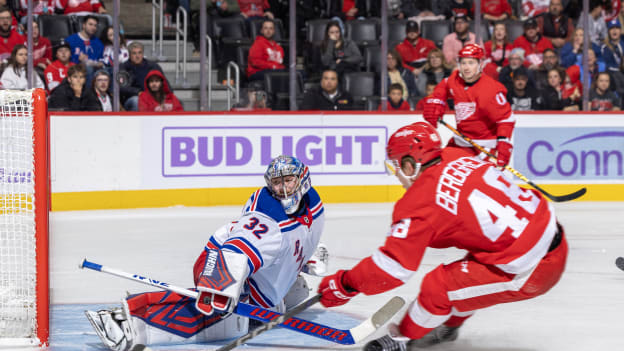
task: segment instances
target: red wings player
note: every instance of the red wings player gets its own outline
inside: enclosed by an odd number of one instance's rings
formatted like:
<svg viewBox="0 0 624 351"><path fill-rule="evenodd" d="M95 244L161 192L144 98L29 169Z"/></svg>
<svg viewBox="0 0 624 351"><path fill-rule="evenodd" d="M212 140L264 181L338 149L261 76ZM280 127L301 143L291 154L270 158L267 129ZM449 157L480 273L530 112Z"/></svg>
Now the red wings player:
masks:
<svg viewBox="0 0 624 351"><path fill-rule="evenodd" d="M341 270L323 279L318 290L322 295L321 302L325 307L340 306L359 293L369 295L382 293L404 284L417 270L427 247L438 248L455 247L469 251L465 257L449 264L438 266L424 277L418 298L410 307L399 325L390 327L391 334L368 344L364 350L402 350L428 346L457 338L459 326L477 310L501 303L524 300L546 293L559 279L564 269L568 250L562 227L558 224L552 205L536 191L519 188L490 162L467 156L464 150L454 147L441 148L440 136L429 123L420 122L400 128L392 135L387 144L388 158L397 166L410 184L405 194L395 205L392 217L392 226L384 245L350 270Z"/></svg>
<svg viewBox="0 0 624 351"><path fill-rule="evenodd" d="M488 149L496 149L497 165L503 167L509 163L512 149L511 138L515 122L510 105L506 99L507 90L502 84L488 76L481 74L481 66L484 55L483 49L475 44L468 44L461 49L458 55L458 69L437 85L432 96L427 99L423 113L424 119L436 127L437 121L445 112L447 99L453 99L456 117L457 129L478 144ZM457 135L449 144L470 148L470 144ZM466 149L471 152L478 153L475 149Z"/></svg>

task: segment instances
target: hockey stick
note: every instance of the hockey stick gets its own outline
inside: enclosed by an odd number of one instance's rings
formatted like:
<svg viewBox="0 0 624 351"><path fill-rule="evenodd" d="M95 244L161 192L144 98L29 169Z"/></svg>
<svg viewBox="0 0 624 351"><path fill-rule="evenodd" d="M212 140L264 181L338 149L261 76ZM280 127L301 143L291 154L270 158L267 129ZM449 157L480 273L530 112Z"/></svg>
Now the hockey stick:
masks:
<svg viewBox="0 0 624 351"><path fill-rule="evenodd" d="M322 294L317 294L298 305L294 308L286 313L261 326L254 329L247 334L242 336L230 343L216 350L217 351L228 351L233 349L245 343L249 340L264 332L272 329L276 326L293 317L304 310L320 301Z"/></svg>
<svg viewBox="0 0 624 351"><path fill-rule="evenodd" d="M549 193L531 181L518 171L507 164L504 168L509 171L517 177L530 185L552 201L555 202L564 202L573 200L580 197L586 193L587 189L584 187L572 193L564 195L559 196L553 195ZM455 134L471 144L474 147L489 157L496 160L496 158L493 154L453 127L448 124L443 120L439 119L438 121L445 126Z"/></svg>
<svg viewBox="0 0 624 351"><path fill-rule="evenodd" d="M372 316L357 326L350 329L342 329L334 328L315 322L292 317L278 324L282 327L301 333L343 345L353 345L363 340L392 318L404 305L405 301L399 297L394 297ZM180 295L195 299L199 296L199 292L173 285L136 274L129 273L91 262L85 258L78 268L86 268L120 277L162 289L174 292ZM239 302L232 313L267 323L278 318L283 314L260 307Z"/></svg>

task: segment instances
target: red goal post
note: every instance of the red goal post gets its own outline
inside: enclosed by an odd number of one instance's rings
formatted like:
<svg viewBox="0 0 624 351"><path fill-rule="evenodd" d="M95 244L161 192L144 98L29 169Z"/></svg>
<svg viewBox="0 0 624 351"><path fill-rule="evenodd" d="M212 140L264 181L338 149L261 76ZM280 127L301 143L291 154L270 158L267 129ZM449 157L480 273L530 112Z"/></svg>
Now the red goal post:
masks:
<svg viewBox="0 0 624 351"><path fill-rule="evenodd" d="M47 106L45 91L40 89L22 91L0 90L0 347L13 346L43 345L48 344L49 332L49 284L48 269L49 189L49 155Z"/></svg>

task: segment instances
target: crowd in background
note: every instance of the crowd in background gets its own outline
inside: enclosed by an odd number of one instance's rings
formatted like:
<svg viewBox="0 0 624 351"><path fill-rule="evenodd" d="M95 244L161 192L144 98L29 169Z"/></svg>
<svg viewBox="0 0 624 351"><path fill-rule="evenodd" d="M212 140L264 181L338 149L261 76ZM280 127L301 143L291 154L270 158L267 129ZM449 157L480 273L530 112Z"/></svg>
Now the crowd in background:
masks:
<svg viewBox="0 0 624 351"><path fill-rule="evenodd" d="M378 21L381 14L380 1L358 0L297 0L297 62L298 108L338 110L361 109L380 110L380 65L386 64L387 110L416 110L422 108L423 100L437 84L455 69L457 53L463 45L477 42L474 26L475 7L472 0L387 0L389 21L403 21L403 36L391 38L387 57L379 59L379 36L367 41L356 38L352 29L359 23ZM483 27L478 44L486 50L483 72L504 84L508 91L507 98L515 111L552 110L576 111L582 108L584 75L589 76L589 108L601 112L622 109L624 40L622 34L624 19L624 6L613 7L614 1L590 0L587 29L591 44L588 53L588 73L583 70L583 19L581 0L482 0L480 10ZM37 19L32 24L33 54L35 74L34 86L45 88L49 93L50 108L112 111L111 97L114 31L110 25L97 38L96 33L101 21L110 21L100 0L40 0L33 3L35 16L50 14L82 15L80 32L54 43L40 35ZM273 79L287 77L288 0L207 0L209 34L216 39L217 68L223 69L230 60L238 62L245 74L243 100L235 109L289 109L289 96L275 92ZM158 62L145 59L143 44L128 41L120 34L120 70L124 79L120 87L121 105L127 111L180 111L182 107ZM0 83L4 89L24 89L27 85L26 0L14 1L0 0L0 57L3 61ZM198 50L199 0L166 0L167 8L172 13L179 5L191 13L190 33L195 33L194 43ZM236 22L249 40L228 41L212 30L225 21ZM448 23L449 31L442 39L438 33L425 30L427 25L435 21ZM316 38L309 23L323 19L320 35Z"/></svg>

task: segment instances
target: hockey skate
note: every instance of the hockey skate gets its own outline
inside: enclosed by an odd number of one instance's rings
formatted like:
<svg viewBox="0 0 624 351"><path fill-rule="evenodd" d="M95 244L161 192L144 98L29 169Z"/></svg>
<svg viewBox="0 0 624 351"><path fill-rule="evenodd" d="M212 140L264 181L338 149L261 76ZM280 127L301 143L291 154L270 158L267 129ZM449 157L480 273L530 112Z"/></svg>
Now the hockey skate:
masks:
<svg viewBox="0 0 624 351"><path fill-rule="evenodd" d="M89 311L85 311L85 315L93 327L103 343L109 348L114 351L126 351L131 349L133 345L133 334L131 326L126 314L122 308L115 308L111 310Z"/></svg>
<svg viewBox="0 0 624 351"><path fill-rule="evenodd" d="M459 327L449 327L443 324L442 324L431 331L420 339L416 339L408 341L409 350L417 350L435 345L440 343L452 341L456 340L458 337L458 331Z"/></svg>
<svg viewBox="0 0 624 351"><path fill-rule="evenodd" d="M438 326L420 339L414 339L410 340L402 336L398 333L398 329L396 325L391 325L389 328L389 334L365 344L364 351L416 351L436 345L440 343L452 341L456 340L458 336L458 331L459 327L450 327L443 325Z"/></svg>

